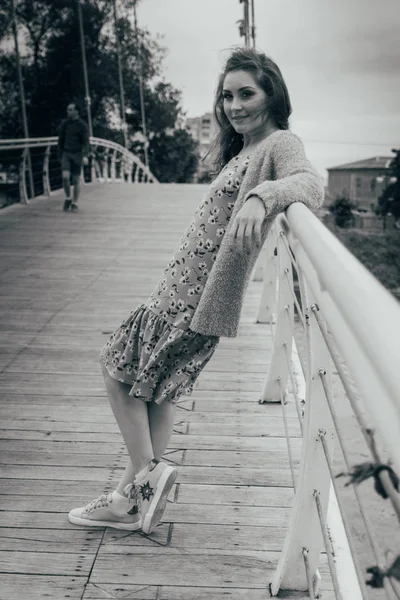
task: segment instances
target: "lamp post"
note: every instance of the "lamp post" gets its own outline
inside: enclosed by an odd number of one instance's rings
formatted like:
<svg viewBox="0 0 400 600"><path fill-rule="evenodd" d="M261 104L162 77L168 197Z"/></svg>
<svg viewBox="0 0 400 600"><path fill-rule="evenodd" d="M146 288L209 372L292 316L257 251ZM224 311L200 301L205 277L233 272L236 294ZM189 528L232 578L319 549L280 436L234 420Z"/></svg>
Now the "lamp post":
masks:
<svg viewBox="0 0 400 600"><path fill-rule="evenodd" d="M85 100L87 112L88 127L90 136L93 136L92 120L91 115L91 100L89 91L89 87L87 70L86 55L83 24L82 12L82 8L83 0L77 0L78 4L78 15L80 34L80 39L83 71L85 91Z"/></svg>
<svg viewBox="0 0 400 600"><path fill-rule="evenodd" d="M144 97L144 91L142 69L142 57L138 34L137 17L136 6L137 0L134 0L133 6L134 24L135 35L136 39L138 62L138 70L139 88L140 100L141 114L142 130L144 138L144 161L147 168L149 164L148 159L148 145L146 122L145 112Z"/></svg>
<svg viewBox="0 0 400 600"><path fill-rule="evenodd" d="M120 90L120 111L121 123L123 134L124 146L127 147L127 128L125 108L124 88L122 71L121 50L118 33L117 26L117 17L116 0L112 0L113 2L114 23L117 54L118 64L119 86Z"/></svg>
<svg viewBox="0 0 400 600"><path fill-rule="evenodd" d="M253 42L253 48L255 48L255 41L256 37L255 32L255 9L254 4L255 0L251 0L251 18L252 22L251 27L251 34Z"/></svg>
<svg viewBox="0 0 400 600"><path fill-rule="evenodd" d="M243 4L244 13L243 16L242 27L240 31L240 35L245 38L245 46L250 46L250 41L249 18L249 0L239 0L240 4L244 3Z"/></svg>
<svg viewBox="0 0 400 600"><path fill-rule="evenodd" d="M20 95L21 109L22 118L24 134L25 138L29 138L29 133L26 109L26 103L24 90L24 86L21 67L19 50L17 24L15 4L15 0L11 0L12 18L12 25L16 56L16 61L18 78ZM34 184L30 152L28 147L26 151L30 187L31 197L34 197Z"/></svg>

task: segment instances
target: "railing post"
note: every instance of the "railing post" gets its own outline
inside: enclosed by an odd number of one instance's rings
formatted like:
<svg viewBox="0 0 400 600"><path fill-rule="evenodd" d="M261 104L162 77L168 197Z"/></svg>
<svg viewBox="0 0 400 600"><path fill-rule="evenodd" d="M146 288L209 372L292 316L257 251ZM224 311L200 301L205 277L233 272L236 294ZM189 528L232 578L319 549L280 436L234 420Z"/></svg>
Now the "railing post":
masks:
<svg viewBox="0 0 400 600"><path fill-rule="evenodd" d="M273 351L266 381L261 396L260 403L267 402L280 402L282 394L285 397L289 374L287 360L287 355L291 357L293 340L292 327L294 316L293 299L289 285L293 285L293 277L291 261L282 241L282 233L278 221L277 264L278 289L277 308L277 321L275 332Z"/></svg>
<svg viewBox="0 0 400 600"><path fill-rule="evenodd" d="M111 181L114 183L116 179L116 150L112 150L111 153L111 160L110 171Z"/></svg>
<svg viewBox="0 0 400 600"><path fill-rule="evenodd" d="M129 184L133 182L133 172L135 167L135 163L133 161L129 163L129 169L127 173L128 177Z"/></svg>
<svg viewBox="0 0 400 600"><path fill-rule="evenodd" d="M90 173L91 183L94 183L96 178L95 152L96 148L97 147L92 144L91 143L90 150L89 160L90 162Z"/></svg>
<svg viewBox="0 0 400 600"><path fill-rule="evenodd" d="M264 272L267 266L267 257L266 255L267 251L267 247L268 237L267 241L262 248L254 268L252 280L255 281L264 281Z"/></svg>
<svg viewBox="0 0 400 600"><path fill-rule="evenodd" d="M51 150L51 146L47 145L46 147L43 164L43 170L42 177L44 194L48 196L52 195L51 194L51 189L49 175L49 162Z"/></svg>
<svg viewBox="0 0 400 600"><path fill-rule="evenodd" d="M322 369L327 387L332 390L330 359L329 353L320 330L315 320L310 317L310 310L314 300L300 271L298 279L302 278L300 288L303 293L302 306L306 306L307 373L306 382L306 400L300 468L297 484L295 500L283 549L271 586L271 595L277 595L280 589L287 590L305 591L309 589L304 563L303 553L306 548L309 569L311 574L315 574L318 568L320 553L323 547L322 530L316 506L315 493L318 493L322 514L326 518L330 487L330 477L323 448L320 439L319 432L323 431L325 440L329 449L329 456L333 455L334 428L320 375Z"/></svg>
<svg viewBox="0 0 400 600"><path fill-rule="evenodd" d="M263 280L264 280L259 308L256 323L276 323L276 312L277 286L278 282L277 273L277 252L276 254L277 243L276 224L274 224L269 233L264 247L262 256L264 265L260 265L260 270L264 275ZM255 275L254 280L257 280Z"/></svg>
<svg viewBox="0 0 400 600"><path fill-rule="evenodd" d="M19 181L20 201L24 204L29 204L28 198L26 182L26 162L28 153L28 149L26 146L23 150L21 157L19 168Z"/></svg>

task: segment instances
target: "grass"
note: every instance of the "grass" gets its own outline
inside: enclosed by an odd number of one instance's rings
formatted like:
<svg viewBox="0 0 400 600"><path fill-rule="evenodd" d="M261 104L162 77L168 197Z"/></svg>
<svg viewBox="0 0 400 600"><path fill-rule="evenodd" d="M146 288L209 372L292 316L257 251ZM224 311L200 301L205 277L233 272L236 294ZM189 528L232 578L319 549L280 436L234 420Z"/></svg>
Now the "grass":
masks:
<svg viewBox="0 0 400 600"><path fill-rule="evenodd" d="M352 229L336 229L335 234L338 238L384 286L396 295L400 294L400 231L396 230L384 231L378 233Z"/></svg>

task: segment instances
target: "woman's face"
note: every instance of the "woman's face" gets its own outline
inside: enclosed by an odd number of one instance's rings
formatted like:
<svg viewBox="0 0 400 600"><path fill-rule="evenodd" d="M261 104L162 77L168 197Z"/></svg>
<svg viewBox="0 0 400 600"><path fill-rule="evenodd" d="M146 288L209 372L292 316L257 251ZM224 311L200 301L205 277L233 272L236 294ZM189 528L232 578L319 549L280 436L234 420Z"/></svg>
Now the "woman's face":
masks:
<svg viewBox="0 0 400 600"><path fill-rule="evenodd" d="M224 80L222 93L223 97L223 106L225 114L237 133L250 135L258 132L265 127L265 123L268 116L266 107L267 101L267 95L257 82L251 73L243 70L237 70L227 73Z"/></svg>

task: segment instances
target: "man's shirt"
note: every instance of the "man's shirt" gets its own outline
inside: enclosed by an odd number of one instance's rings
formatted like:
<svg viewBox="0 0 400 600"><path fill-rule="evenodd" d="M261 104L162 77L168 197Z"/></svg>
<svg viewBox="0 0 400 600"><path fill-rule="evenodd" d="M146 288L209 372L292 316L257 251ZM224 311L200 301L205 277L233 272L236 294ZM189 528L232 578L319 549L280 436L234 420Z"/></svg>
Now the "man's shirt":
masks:
<svg viewBox="0 0 400 600"><path fill-rule="evenodd" d="M81 153L85 156L87 156L89 152L89 141L88 128L85 122L81 119L71 119L67 118L60 124L58 144L60 155L64 152L77 153Z"/></svg>

